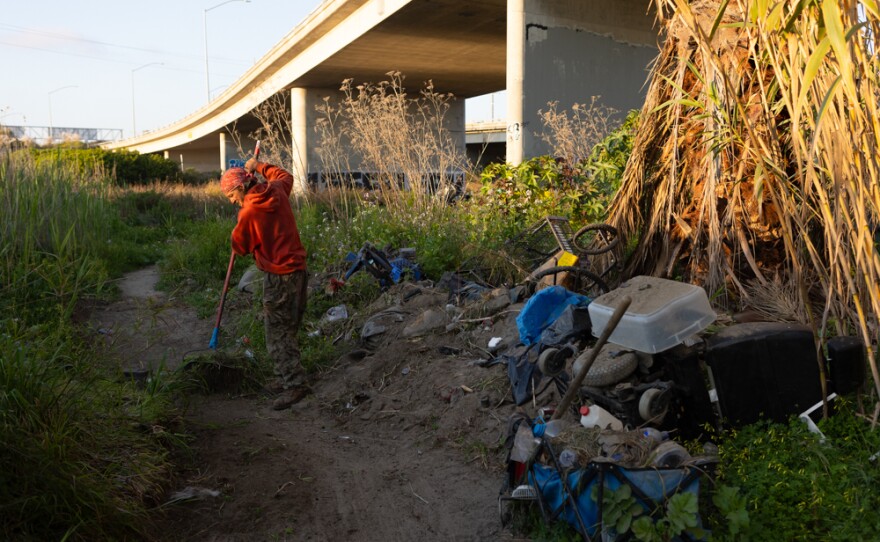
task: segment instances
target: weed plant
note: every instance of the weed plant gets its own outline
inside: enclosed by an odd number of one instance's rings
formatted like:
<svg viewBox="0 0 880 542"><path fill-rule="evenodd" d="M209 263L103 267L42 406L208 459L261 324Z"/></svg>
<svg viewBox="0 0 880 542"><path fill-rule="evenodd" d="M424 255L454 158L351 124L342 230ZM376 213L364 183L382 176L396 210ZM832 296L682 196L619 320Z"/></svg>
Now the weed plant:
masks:
<svg viewBox="0 0 880 542"><path fill-rule="evenodd" d="M404 74L389 71L387 80L376 83L367 82L358 84L351 80L343 81L341 88L343 98L337 105L327 100L317 111L318 152L326 182L349 190L356 186L352 172L359 171L366 173L368 178L358 180L359 184L374 191L392 213L407 215L413 210L422 211L427 207L444 206L459 189L469 168L462 143L453 135L448 116L454 96L435 92L433 85L429 80L416 97L411 97L404 86Z"/></svg>
<svg viewBox="0 0 880 542"><path fill-rule="evenodd" d="M809 432L804 423L794 419L788 424L758 423L727 435L721 446L720 480L727 485L739 488L746 500L751 525L742 539L758 540L827 541L875 540L880 526L880 492L876 491L880 478L875 463L880 444L880 434L853 411L853 404L839 398L836 403L837 414L817 424L825 436L824 442L817 434Z"/></svg>
<svg viewBox="0 0 880 542"><path fill-rule="evenodd" d="M573 103L569 111L559 111L557 101L548 102L547 109L538 111L544 128L539 137L551 147L553 156L560 158L566 163L572 165L584 163L591 155L595 146L611 132L619 122L614 120L618 115L618 111L603 105L598 96L593 96L588 104Z"/></svg>

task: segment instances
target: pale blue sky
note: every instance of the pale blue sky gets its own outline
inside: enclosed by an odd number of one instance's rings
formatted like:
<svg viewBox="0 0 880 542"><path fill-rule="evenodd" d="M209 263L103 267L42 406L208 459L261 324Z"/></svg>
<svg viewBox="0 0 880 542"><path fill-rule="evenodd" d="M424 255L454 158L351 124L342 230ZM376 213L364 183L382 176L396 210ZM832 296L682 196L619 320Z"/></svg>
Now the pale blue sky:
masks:
<svg viewBox="0 0 880 542"><path fill-rule="evenodd" d="M10 125L49 126L90 128L122 129L125 137L131 136L133 127L139 132L163 127L188 115L207 102L204 19L206 10L211 95L217 96L321 4L321 0L234 0L224 4L221 0L0 0L0 64L4 68L0 83L0 123ZM491 98L487 96L467 101L467 121L490 120ZM496 95L494 109L496 118L503 113L503 94Z"/></svg>

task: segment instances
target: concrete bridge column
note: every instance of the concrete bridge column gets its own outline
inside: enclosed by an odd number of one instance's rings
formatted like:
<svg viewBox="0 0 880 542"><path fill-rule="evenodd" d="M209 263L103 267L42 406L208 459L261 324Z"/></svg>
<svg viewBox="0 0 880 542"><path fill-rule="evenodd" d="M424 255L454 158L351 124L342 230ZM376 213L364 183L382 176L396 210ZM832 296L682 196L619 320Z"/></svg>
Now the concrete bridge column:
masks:
<svg viewBox="0 0 880 542"><path fill-rule="evenodd" d="M511 164L517 165L523 161L523 116L525 57L526 34L525 21L525 0L507 0L507 27L506 72L507 112L506 161Z"/></svg>
<svg viewBox="0 0 880 542"><path fill-rule="evenodd" d="M222 172L226 170L227 158L227 151L226 134L223 130L219 134L220 156L220 171Z"/></svg>
<svg viewBox="0 0 880 542"><path fill-rule="evenodd" d="M560 0L508 0L508 110L519 116L510 116L510 124L520 122L520 146L523 157L532 157L553 152L552 146L543 141L540 135L545 128L539 112L549 110L548 101L557 102L557 112L569 112L574 104L590 104L593 96L598 97L598 102L617 111L618 120L622 120L629 110L642 108L644 101L649 66L658 53L657 35L651 3L642 0Z"/></svg>
<svg viewBox="0 0 880 542"><path fill-rule="evenodd" d="M309 155L308 132L308 93L306 88L297 87L291 89L291 143L292 171L294 178L294 193L301 194L307 191L309 167L308 159Z"/></svg>

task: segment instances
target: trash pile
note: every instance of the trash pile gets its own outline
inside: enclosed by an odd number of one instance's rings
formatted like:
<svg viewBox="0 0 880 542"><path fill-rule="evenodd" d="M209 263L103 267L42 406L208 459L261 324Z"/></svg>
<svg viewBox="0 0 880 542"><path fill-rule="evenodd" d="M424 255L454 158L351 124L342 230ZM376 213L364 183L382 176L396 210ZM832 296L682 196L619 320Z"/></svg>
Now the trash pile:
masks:
<svg viewBox="0 0 880 542"><path fill-rule="evenodd" d="M540 408L534 418L520 412L512 417L506 486L498 500L503 522L512 512L511 502L537 503L545 521L566 520L586 539L601 533L607 537L603 500L624 486L631 500L628 515L662 516L668 501L678 494L698 495L700 476L711 473L718 452L710 442L696 458L670 435L680 431L681 416L670 416L670 409L683 414L686 395L665 370L663 361L651 355L678 345L716 319L701 289L649 277L638 277L622 288L630 297L616 290L592 300L558 287L545 288L530 298L517 318L522 347L506 356L515 402L521 406L531 403L552 383L562 397L560 404ZM668 343L654 349L654 334ZM691 432L700 430L691 418Z"/></svg>
<svg viewBox="0 0 880 542"><path fill-rule="evenodd" d="M368 243L354 257L347 276L364 268L380 281L384 294L361 314L350 318L346 340L358 342L358 356L350 356L333 385L342 412L358 413L361 423L406 414L407 427L430 425L436 438L453 438L464 433L490 447L497 439L492 419L505 422L492 414L481 424L475 414L510 404L515 411L506 422L507 474L498 504L504 521L523 504L538 507L545 521L566 521L586 539L626 534L630 519L662 520L673 502L687 510L690 539L702 539L696 504L702 479L712 474L719 457L708 431L721 426L750 423L767 411L780 418L808 409L820 397L815 387L812 333L802 326L768 322L731 324L706 333L717 318L702 287L654 277L634 277L594 299L554 284L535 291L523 286L494 287L464 275L447 272L438 283L417 279L418 267L412 255L390 258ZM481 378L474 370L501 368L507 385L499 392L463 383ZM442 417L427 398L432 396L443 402ZM788 368L785 375L767 372L774 364ZM762 370L741 371L741 364L759 364ZM800 382L795 388L782 385L793 378Z"/></svg>

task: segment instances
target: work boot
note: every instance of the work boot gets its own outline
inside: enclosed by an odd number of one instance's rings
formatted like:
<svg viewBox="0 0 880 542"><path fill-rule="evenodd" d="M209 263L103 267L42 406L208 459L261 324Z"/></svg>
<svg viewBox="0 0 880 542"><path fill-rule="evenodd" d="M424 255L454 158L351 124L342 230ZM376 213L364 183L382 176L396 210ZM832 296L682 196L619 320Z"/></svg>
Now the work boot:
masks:
<svg viewBox="0 0 880 542"><path fill-rule="evenodd" d="M272 408L275 410L284 410L299 402L309 394L311 390L306 386L302 385L283 391L273 402Z"/></svg>
<svg viewBox="0 0 880 542"><path fill-rule="evenodd" d="M279 377L271 380L264 385L264 389L269 393L276 395L283 393L285 390L283 381Z"/></svg>

